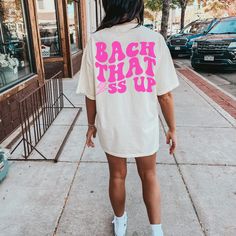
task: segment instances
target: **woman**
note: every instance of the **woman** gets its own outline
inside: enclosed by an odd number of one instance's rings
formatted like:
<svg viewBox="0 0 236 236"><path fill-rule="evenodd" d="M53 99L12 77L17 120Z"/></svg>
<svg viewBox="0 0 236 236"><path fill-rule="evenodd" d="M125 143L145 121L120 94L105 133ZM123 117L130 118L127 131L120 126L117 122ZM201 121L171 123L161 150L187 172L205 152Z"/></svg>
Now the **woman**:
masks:
<svg viewBox="0 0 236 236"><path fill-rule="evenodd" d="M170 154L174 153L176 146L176 128L174 114L173 98L170 91L177 87L179 83L169 51L163 38L160 34L152 31L142 26L143 21L144 5L143 0L103 0L105 16L100 26L90 39L84 51L77 91L86 95L86 103L88 123L87 139L86 143L88 147L94 147L93 139L98 132L99 140L108 160L110 174L109 187L109 194L114 213L113 227L115 236L125 236L127 225L127 214L125 210L125 181L127 169L126 162L127 158L135 158L138 172L142 182L143 197L147 210L153 236L159 236L163 235L161 223L160 202L160 193L156 170L156 156L159 145L159 124L157 103L159 102L164 116L169 128L166 138L167 143L170 144Z"/></svg>

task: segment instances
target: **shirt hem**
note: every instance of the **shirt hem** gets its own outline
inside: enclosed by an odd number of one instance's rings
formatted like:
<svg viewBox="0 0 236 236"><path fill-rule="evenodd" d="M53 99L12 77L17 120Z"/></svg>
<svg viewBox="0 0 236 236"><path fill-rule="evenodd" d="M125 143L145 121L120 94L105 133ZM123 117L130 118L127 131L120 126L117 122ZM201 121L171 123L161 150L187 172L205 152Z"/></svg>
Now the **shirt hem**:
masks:
<svg viewBox="0 0 236 236"><path fill-rule="evenodd" d="M105 150L103 151L111 155L121 158L127 158L125 159L140 157L148 156L152 155L159 150L159 144L157 148L156 147L154 151L146 153L129 154L122 154L109 151L108 151L103 148L101 149Z"/></svg>
<svg viewBox="0 0 236 236"><path fill-rule="evenodd" d="M81 91L77 92L79 91L75 92L80 95L83 95L87 97L92 100L96 100L96 97L89 94L83 91Z"/></svg>
<svg viewBox="0 0 236 236"><path fill-rule="evenodd" d="M169 88L168 89L164 89L160 91L157 92L157 96L160 96L172 91L178 87L179 87L180 83L178 81L177 83L173 85Z"/></svg>

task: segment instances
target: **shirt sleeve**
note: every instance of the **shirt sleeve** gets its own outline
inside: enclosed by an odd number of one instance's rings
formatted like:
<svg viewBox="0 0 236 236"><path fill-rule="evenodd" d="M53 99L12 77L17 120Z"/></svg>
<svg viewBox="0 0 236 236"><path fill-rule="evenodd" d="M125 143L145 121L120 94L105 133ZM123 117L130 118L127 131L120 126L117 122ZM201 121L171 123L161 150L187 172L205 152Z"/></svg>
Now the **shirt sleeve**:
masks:
<svg viewBox="0 0 236 236"><path fill-rule="evenodd" d="M156 91L158 96L165 94L171 91L177 87L179 86L179 81L174 65L169 49L167 46L163 36L161 34L160 36L159 46L160 44L159 53L160 53L158 57L157 64L157 76L156 80L157 82Z"/></svg>
<svg viewBox="0 0 236 236"><path fill-rule="evenodd" d="M82 58L81 66L79 74L79 78L77 87L76 92L76 94L83 94L87 97L92 100L96 100L95 86L94 75L93 59L92 54L92 39L90 39L87 44L84 50Z"/></svg>

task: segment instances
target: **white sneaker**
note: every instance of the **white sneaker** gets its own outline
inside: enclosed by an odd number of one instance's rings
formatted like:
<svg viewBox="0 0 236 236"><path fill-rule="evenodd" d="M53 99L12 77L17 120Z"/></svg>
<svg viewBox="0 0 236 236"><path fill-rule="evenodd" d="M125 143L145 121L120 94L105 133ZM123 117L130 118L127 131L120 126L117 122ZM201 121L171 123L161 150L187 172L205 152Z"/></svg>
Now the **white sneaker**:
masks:
<svg viewBox="0 0 236 236"><path fill-rule="evenodd" d="M152 236L164 236L162 228L162 225L160 224L151 224L152 234Z"/></svg>
<svg viewBox="0 0 236 236"><path fill-rule="evenodd" d="M114 218L112 222L113 226L113 228L114 236L124 236L126 235L127 227L127 223L128 217L126 212L123 213L125 214L122 217L118 217L114 216Z"/></svg>

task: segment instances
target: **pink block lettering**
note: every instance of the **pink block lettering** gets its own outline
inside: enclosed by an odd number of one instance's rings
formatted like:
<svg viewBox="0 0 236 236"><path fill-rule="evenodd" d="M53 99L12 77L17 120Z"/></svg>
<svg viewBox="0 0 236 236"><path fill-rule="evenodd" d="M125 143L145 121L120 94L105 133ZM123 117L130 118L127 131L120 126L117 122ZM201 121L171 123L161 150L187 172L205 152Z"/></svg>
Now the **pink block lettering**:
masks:
<svg viewBox="0 0 236 236"><path fill-rule="evenodd" d="M130 59L129 62L129 69L126 75L127 78L131 77L133 74L138 75L142 74L143 72L143 70L141 66L140 65L138 58L134 57ZM133 71L135 68L135 73L133 73Z"/></svg>
<svg viewBox="0 0 236 236"><path fill-rule="evenodd" d="M134 78L135 90L139 92L145 92L145 88L144 83L145 77L143 76L139 77L141 78L137 77ZM141 82L140 83L138 82L140 78Z"/></svg>
<svg viewBox="0 0 236 236"><path fill-rule="evenodd" d="M107 46L106 43L102 42L97 42L96 44L97 50L96 55L96 59L100 62L106 62L107 58L108 60L108 55L106 51Z"/></svg>
<svg viewBox="0 0 236 236"><path fill-rule="evenodd" d="M147 56L155 58L156 56L154 51L155 43L153 42L141 42L141 48L140 55L145 55L143 56L147 55Z"/></svg>
<svg viewBox="0 0 236 236"><path fill-rule="evenodd" d="M150 92L152 92L153 91L152 86L156 85L156 83L155 79L151 78L147 78L148 82L147 90L145 91Z"/></svg>
<svg viewBox="0 0 236 236"><path fill-rule="evenodd" d="M139 44L137 42L133 42L131 43L127 46L126 53L128 57L134 57L138 55L139 51L138 48L137 50ZM136 51L135 49L136 47Z"/></svg>
<svg viewBox="0 0 236 236"><path fill-rule="evenodd" d="M125 77L123 73L124 62L120 63L116 65L113 65L109 66L110 72L109 80L107 81L111 82L115 82L117 80L123 80Z"/></svg>
<svg viewBox="0 0 236 236"><path fill-rule="evenodd" d="M113 94L117 92L116 83L112 83L108 85L109 89L108 92L111 94Z"/></svg>
<svg viewBox="0 0 236 236"><path fill-rule="evenodd" d="M122 80L124 81L120 81L118 84L119 87L118 90L119 93L124 93L126 90L126 80Z"/></svg>
<svg viewBox="0 0 236 236"><path fill-rule="evenodd" d="M116 60L116 55L118 55L118 61L120 61L124 59L125 57L125 55L122 49L120 42L116 41L112 43L112 54L109 60L109 63L114 63Z"/></svg>
<svg viewBox="0 0 236 236"><path fill-rule="evenodd" d="M146 74L150 76L154 76L153 66L157 65L156 64L156 59L155 59L148 57L144 57L144 62L147 62L147 67Z"/></svg>
<svg viewBox="0 0 236 236"><path fill-rule="evenodd" d="M106 81L105 77L104 72L107 71L107 65L99 64L101 63L96 62L95 64L96 68L99 68L99 73L97 77L97 79L101 82L105 82Z"/></svg>

